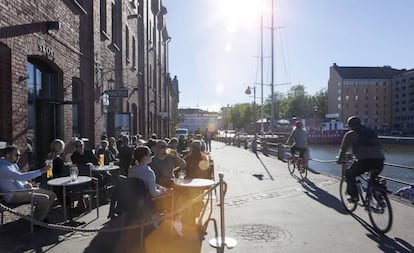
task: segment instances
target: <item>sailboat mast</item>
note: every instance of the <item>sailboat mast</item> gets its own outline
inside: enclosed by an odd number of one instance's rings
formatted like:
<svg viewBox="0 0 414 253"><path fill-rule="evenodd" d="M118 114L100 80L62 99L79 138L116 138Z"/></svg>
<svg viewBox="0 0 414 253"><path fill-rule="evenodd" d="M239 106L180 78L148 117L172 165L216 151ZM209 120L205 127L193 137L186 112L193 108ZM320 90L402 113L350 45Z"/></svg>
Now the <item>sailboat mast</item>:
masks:
<svg viewBox="0 0 414 253"><path fill-rule="evenodd" d="M269 130L273 131L275 119L274 104L275 104L274 97L274 28L274 0L271 0L271 129Z"/></svg>
<svg viewBox="0 0 414 253"><path fill-rule="evenodd" d="M261 14L261 21L260 25L261 33L261 57L260 55L261 63L261 133L265 132L264 131L263 120L264 115L263 108L263 11Z"/></svg>

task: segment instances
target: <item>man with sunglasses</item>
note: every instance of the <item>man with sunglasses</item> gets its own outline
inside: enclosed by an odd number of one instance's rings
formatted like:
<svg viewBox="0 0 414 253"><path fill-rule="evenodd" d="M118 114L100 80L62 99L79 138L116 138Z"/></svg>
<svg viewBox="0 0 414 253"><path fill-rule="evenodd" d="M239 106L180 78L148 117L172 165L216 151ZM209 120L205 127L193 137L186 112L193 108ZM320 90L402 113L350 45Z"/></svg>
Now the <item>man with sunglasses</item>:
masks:
<svg viewBox="0 0 414 253"><path fill-rule="evenodd" d="M27 181L40 176L47 171L50 165L37 170L26 172L21 172L17 163L20 157L20 152L17 146L11 145L4 149L4 158L0 158L0 191L6 192L11 191L15 191L27 189L31 189L33 185ZM34 212L34 218L38 220L45 221L48 213L52 205L56 198L56 193L42 189L36 189L33 191L34 197L34 201L36 205ZM27 191L22 191L3 195L4 200L8 203L23 203L31 201L31 193Z"/></svg>

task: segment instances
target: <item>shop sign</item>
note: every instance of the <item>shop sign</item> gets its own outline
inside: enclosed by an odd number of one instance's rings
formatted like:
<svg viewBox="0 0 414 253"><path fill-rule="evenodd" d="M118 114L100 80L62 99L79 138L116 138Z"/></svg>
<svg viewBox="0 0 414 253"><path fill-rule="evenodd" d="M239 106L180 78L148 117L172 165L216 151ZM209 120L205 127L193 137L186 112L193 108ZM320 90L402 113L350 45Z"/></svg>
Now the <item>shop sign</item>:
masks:
<svg viewBox="0 0 414 253"><path fill-rule="evenodd" d="M117 90L107 90L105 93L109 95L109 97L128 97L128 90L126 89L121 89Z"/></svg>
<svg viewBox="0 0 414 253"><path fill-rule="evenodd" d="M43 53L44 54L45 54L49 57L54 58L54 51L49 47L45 45L39 44L38 45L39 51Z"/></svg>

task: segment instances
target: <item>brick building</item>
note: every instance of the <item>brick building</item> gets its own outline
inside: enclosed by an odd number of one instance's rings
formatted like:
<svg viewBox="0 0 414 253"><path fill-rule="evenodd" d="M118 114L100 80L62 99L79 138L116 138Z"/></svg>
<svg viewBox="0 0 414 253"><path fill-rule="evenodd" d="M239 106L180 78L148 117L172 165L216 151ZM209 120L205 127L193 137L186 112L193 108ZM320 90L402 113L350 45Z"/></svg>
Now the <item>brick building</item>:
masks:
<svg viewBox="0 0 414 253"><path fill-rule="evenodd" d="M67 142L74 136L89 138L88 147L93 149L99 141L101 135L117 136L122 133L135 134L140 133L147 137L150 133L155 132L160 135L167 135L171 132L170 123L175 121L173 113L178 107L171 108L168 101L171 97L171 80L168 75L168 43L170 39L167 32L164 16L167 12L159 0L105 0L93 1L67 0L53 1L49 0L29 1L0 1L0 74L0 140L16 143L23 149L26 137L32 138L38 166L47 155L51 141L57 137ZM23 160L23 167L28 163Z"/></svg>
<svg viewBox="0 0 414 253"><path fill-rule="evenodd" d="M394 69L388 66L380 67L342 67L334 64L330 68L330 75L328 83L328 114L339 113L338 120L345 122L348 117L352 115L356 115L360 117L364 124L369 125L378 129L386 128L390 128L392 124L391 122L393 111L392 112L391 101L392 79L395 75L405 72L405 70Z"/></svg>
<svg viewBox="0 0 414 253"><path fill-rule="evenodd" d="M393 112L392 119L392 128L407 133L414 133L414 69L407 71L393 77L392 100L392 105L391 107Z"/></svg>

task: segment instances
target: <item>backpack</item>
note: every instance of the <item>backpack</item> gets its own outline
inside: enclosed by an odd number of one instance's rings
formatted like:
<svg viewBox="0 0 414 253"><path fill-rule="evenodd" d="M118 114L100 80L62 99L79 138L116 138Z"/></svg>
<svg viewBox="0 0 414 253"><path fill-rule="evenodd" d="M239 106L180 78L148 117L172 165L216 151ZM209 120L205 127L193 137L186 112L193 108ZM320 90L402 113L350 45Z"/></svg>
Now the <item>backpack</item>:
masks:
<svg viewBox="0 0 414 253"><path fill-rule="evenodd" d="M363 125L356 131L359 135L359 143L363 145L372 146L376 146L380 145L378 138L377 132L371 128Z"/></svg>

